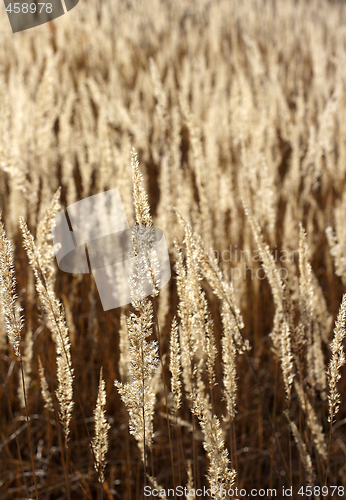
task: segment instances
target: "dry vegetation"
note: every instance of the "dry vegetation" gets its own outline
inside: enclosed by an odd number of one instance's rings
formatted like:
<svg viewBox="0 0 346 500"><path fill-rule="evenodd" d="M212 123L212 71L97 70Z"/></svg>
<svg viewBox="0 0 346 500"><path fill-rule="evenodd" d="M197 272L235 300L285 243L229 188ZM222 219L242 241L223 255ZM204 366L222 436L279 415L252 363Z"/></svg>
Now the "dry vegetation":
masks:
<svg viewBox="0 0 346 500"><path fill-rule="evenodd" d="M53 23L11 36L2 6L0 61L0 277L2 309L0 319L0 499L141 499L144 485L200 487L204 485L245 488L277 488L280 499L282 486L331 485L346 487L346 424L344 349L346 310L346 225L346 5L324 1L206 0L80 1L78 7ZM118 187L139 248L146 248L137 225L161 227L165 235L171 259L172 280L158 291L158 275L153 265L154 294L142 300L134 292L131 306L104 312L92 276L66 274L57 269L50 237L50 221L56 212L82 198Z"/></svg>

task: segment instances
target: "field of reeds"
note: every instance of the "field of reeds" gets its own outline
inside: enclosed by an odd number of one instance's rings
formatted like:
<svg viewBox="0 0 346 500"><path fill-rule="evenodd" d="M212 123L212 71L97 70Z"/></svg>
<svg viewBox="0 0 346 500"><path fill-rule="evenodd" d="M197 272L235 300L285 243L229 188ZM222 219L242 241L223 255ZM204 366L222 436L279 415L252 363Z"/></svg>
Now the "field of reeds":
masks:
<svg viewBox="0 0 346 500"><path fill-rule="evenodd" d="M5 8L1 6L0 95L0 500L187 498L288 498L315 498L343 498L346 485L346 374L344 347L346 331L346 95L346 5L342 2L295 0L103 0L82 0L71 12L49 24L11 35ZM63 273L57 266L50 225L55 215L76 201L118 188L132 231L135 255L142 263L129 279L132 303L104 312L92 274ZM160 287L160 267L147 239L153 225L164 232L172 271L169 283ZM151 295L144 298L136 284L143 278L152 283Z"/></svg>

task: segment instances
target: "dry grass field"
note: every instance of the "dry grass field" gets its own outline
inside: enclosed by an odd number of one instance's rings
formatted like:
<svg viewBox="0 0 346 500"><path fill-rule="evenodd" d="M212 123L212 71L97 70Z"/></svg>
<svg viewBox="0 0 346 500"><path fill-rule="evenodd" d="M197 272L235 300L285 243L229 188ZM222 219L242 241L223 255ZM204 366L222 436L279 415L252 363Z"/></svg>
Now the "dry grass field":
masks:
<svg viewBox="0 0 346 500"><path fill-rule="evenodd" d="M1 6L0 87L0 500L187 498L288 498L283 492L292 487L292 498L343 498L346 485L346 375L344 347L346 332L346 113L346 3L317 0L82 0L70 13L49 24L11 35L5 8ZM135 253L149 264L137 271L153 283L153 293L144 299L132 283L132 304L104 312L92 275L63 273L57 266L51 236L51 220L59 211L80 200L117 187L134 234ZM159 269L139 226L162 228L167 243L172 275L168 284L160 288Z"/></svg>

